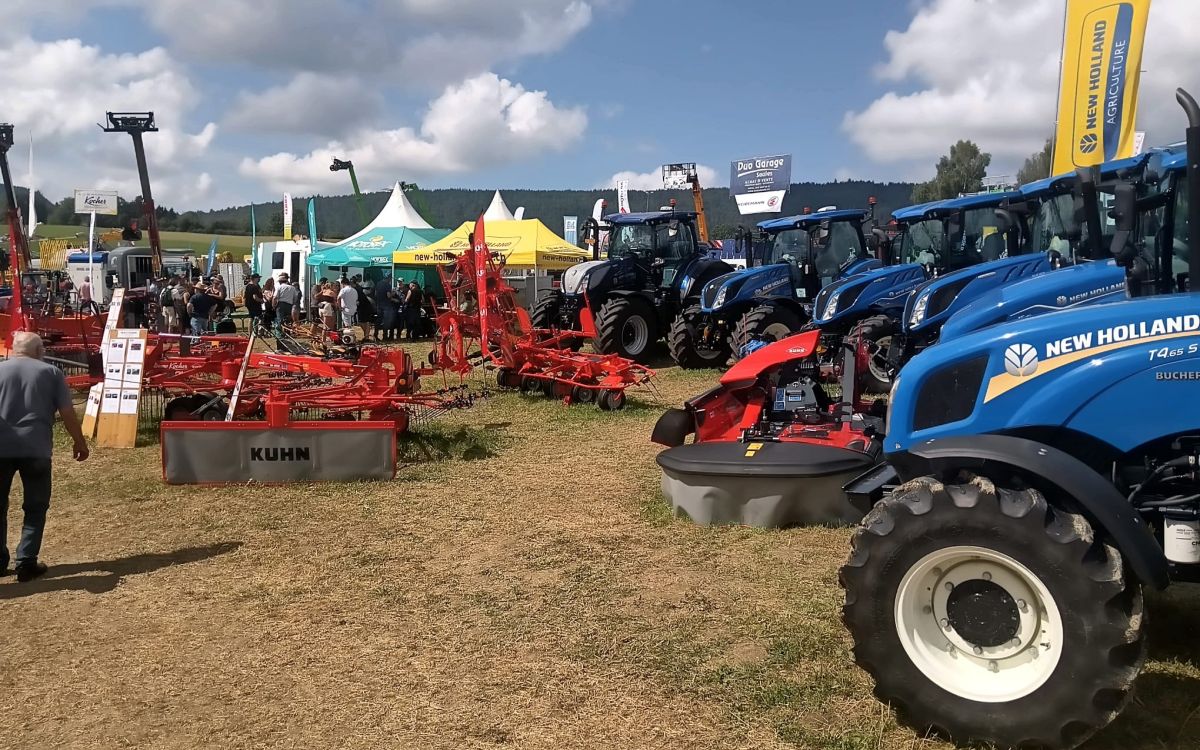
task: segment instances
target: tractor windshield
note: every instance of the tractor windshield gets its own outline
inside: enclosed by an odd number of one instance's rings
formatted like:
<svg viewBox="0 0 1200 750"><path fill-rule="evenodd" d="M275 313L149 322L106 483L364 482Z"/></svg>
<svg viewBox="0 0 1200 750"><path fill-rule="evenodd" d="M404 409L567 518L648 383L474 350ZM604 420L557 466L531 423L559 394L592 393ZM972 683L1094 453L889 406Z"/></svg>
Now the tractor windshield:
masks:
<svg viewBox="0 0 1200 750"><path fill-rule="evenodd" d="M808 254L810 240L808 230L801 228L794 228L782 231L775 235L767 260L767 264L786 263L798 265L804 262Z"/></svg>
<svg viewBox="0 0 1200 750"><path fill-rule="evenodd" d="M1042 201L1034 218L1031 233L1031 245L1035 250L1056 252L1065 259L1075 258L1080 250L1080 241L1083 237L1083 228L1077 220L1074 208L1074 197L1070 194L1063 194Z"/></svg>
<svg viewBox="0 0 1200 750"><path fill-rule="evenodd" d="M907 225L902 231L900 237L900 251L896 255L902 263L937 264L944 254L945 236L945 228L942 219L927 219Z"/></svg>
<svg viewBox="0 0 1200 750"><path fill-rule="evenodd" d="M1019 240L1020 232L1019 227L1002 226L1003 220L998 216L995 207L978 207L964 210L959 217L949 244L950 251L945 261L945 269L950 271L968 267L984 262L994 261L1008 256L1009 248Z"/></svg>
<svg viewBox="0 0 1200 750"><path fill-rule="evenodd" d="M655 249L655 226L643 224L626 224L615 227L610 237L609 252L609 257L622 257L630 255L639 255L643 257L651 257Z"/></svg>
<svg viewBox="0 0 1200 750"><path fill-rule="evenodd" d="M811 233L813 262L820 277L831 281L836 278L840 270L848 261L865 256L862 238L857 222L847 221L832 221L823 223Z"/></svg>

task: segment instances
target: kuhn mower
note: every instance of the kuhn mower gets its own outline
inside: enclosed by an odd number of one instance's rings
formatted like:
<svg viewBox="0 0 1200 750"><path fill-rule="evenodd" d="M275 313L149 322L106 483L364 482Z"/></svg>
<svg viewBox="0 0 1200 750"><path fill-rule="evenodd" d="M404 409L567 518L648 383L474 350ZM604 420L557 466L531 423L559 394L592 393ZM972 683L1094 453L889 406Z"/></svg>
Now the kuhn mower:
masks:
<svg viewBox="0 0 1200 750"><path fill-rule="evenodd" d="M537 391L570 402L595 403L603 410L619 410L626 404L626 388L648 383L654 371L616 354L590 354L571 351L571 344L579 333L534 329L526 312L517 302L514 292L501 275L503 260L492 255L486 244L484 220L478 218L471 247L447 266L439 268L448 303L437 315L438 341L430 362L437 368L463 374L484 363L496 368L498 385L504 388L518 388L527 392Z"/></svg>
<svg viewBox="0 0 1200 750"><path fill-rule="evenodd" d="M721 377L719 386L664 414L655 426L652 441L671 447L657 456L663 472L662 489L675 508L698 523L742 523L755 526L857 522L870 508L851 503L840 488L880 461L882 416L872 404L861 401L862 379L868 349L863 341L846 340L836 372L840 375L841 394L836 400L827 392L818 351L821 334L813 329L760 348L738 362ZM685 445L688 434L694 434L694 443Z"/></svg>

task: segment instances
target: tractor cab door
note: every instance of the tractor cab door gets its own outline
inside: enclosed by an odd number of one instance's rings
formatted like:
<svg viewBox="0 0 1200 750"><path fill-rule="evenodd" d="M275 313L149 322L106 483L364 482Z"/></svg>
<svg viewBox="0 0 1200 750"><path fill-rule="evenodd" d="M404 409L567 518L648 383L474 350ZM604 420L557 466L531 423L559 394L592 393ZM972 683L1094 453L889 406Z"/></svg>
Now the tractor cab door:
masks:
<svg viewBox="0 0 1200 750"><path fill-rule="evenodd" d="M820 227L812 232L812 255L819 288L827 285L838 279L842 271L850 262L868 257L859 223L852 221L823 222Z"/></svg>
<svg viewBox="0 0 1200 750"><path fill-rule="evenodd" d="M653 266L655 282L662 288L673 287L682 268L692 259L697 246L694 230L691 224L681 221L676 222L665 222L655 226L655 246Z"/></svg>

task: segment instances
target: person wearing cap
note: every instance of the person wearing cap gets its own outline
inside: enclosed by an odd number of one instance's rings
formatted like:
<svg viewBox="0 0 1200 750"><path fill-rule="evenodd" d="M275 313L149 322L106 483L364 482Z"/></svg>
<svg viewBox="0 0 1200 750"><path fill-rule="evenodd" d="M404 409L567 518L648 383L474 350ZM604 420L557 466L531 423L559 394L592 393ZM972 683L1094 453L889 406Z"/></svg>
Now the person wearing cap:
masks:
<svg viewBox="0 0 1200 750"><path fill-rule="evenodd" d="M260 285L261 274L251 273L248 281L245 285L243 291L243 301L246 306L249 319L250 331L256 331L263 312L263 291Z"/></svg>
<svg viewBox="0 0 1200 750"><path fill-rule="evenodd" d="M277 326L293 322L293 310L300 298L300 290L290 283L290 279L288 273L281 273L278 278L275 295L275 309Z"/></svg>
<svg viewBox="0 0 1200 750"><path fill-rule="evenodd" d="M207 285L202 281L196 284L195 291L188 301L188 310L190 317L192 334L196 336L200 336L208 332L210 323L221 302L217 297L209 293Z"/></svg>

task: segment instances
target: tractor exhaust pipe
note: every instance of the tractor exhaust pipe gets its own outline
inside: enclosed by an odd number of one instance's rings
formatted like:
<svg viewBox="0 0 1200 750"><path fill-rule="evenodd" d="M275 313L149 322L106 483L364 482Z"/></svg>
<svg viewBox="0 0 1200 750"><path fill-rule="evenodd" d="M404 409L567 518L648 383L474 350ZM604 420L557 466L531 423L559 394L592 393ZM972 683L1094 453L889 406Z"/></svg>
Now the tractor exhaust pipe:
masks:
<svg viewBox="0 0 1200 750"><path fill-rule="evenodd" d="M1186 131L1186 149L1188 164L1186 174L1188 193L1188 238L1191 249L1189 253L1189 274L1188 289L1193 292L1200 291L1200 248L1196 247L1200 244L1200 106L1188 92L1181 88L1176 91L1176 99L1186 113L1188 120L1188 127Z"/></svg>

